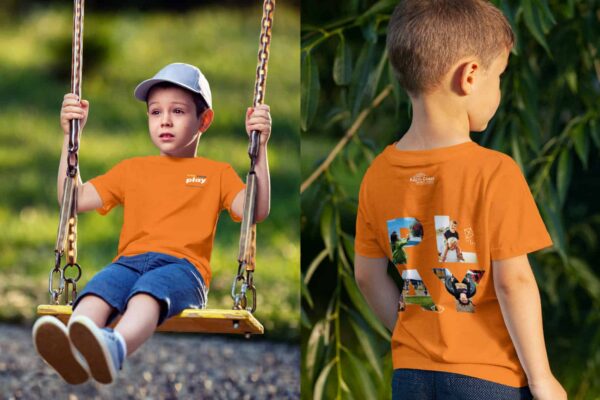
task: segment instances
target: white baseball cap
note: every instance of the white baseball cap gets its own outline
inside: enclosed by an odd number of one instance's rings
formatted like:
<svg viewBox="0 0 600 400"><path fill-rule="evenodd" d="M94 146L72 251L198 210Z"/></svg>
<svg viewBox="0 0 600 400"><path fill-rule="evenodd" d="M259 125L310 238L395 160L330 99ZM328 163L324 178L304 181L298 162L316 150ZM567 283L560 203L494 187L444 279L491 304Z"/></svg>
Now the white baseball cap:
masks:
<svg viewBox="0 0 600 400"><path fill-rule="evenodd" d="M147 101L148 93L153 86L162 82L168 82L191 91L200 95L208 106L210 108L212 108L212 97L209 84L206 78L198 68L192 65L183 63L172 63L163 68L153 77L140 83L135 89L134 94L136 98L142 101Z"/></svg>

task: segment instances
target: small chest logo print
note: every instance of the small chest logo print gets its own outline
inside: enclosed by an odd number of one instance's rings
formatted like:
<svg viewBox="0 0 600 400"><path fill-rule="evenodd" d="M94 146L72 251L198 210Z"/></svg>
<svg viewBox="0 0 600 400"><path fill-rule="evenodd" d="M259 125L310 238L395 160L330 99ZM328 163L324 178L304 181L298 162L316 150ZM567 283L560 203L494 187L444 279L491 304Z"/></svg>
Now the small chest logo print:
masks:
<svg viewBox="0 0 600 400"><path fill-rule="evenodd" d="M435 177L426 175L425 173L420 172L410 178L410 182L419 185L430 185L434 183L435 181Z"/></svg>
<svg viewBox="0 0 600 400"><path fill-rule="evenodd" d="M205 184L207 180L207 176L194 175L188 174L185 181L186 185L186 186L197 187L203 187Z"/></svg>

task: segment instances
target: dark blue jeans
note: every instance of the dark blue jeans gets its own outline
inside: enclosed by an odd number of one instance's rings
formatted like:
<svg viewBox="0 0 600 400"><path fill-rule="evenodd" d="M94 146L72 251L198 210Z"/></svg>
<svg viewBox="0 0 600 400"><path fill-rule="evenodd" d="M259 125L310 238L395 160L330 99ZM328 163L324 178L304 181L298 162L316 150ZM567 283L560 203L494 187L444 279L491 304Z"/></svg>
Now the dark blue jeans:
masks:
<svg viewBox="0 0 600 400"><path fill-rule="evenodd" d="M463 375L438 371L433 371L410 369L395 369L392 384L392 400L521 400L533 398L528 387L517 388Z"/></svg>

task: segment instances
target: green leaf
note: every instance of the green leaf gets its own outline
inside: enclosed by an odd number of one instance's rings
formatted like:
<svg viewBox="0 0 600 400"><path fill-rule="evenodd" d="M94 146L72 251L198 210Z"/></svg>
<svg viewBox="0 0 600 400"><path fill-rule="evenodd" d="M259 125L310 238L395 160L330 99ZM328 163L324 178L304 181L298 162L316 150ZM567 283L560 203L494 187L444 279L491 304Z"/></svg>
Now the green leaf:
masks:
<svg viewBox="0 0 600 400"><path fill-rule="evenodd" d="M525 109L527 110L520 111L519 114L520 119L525 127L524 132L523 132L526 140L530 145L531 149L538 155L542 146L540 139L540 132L542 131L535 113L530 109Z"/></svg>
<svg viewBox="0 0 600 400"><path fill-rule="evenodd" d="M581 286L596 300L600 300L600 280L592 270L588 264L580 258L571 256L569 260L573 268L579 276L578 277Z"/></svg>
<svg viewBox="0 0 600 400"><path fill-rule="evenodd" d="M321 233L322 238L325 244L326 249L329 256L330 260L334 260L335 251L337 247L337 240L338 236L337 231L337 225L336 221L337 217L337 214L333 207L331 203L327 203L324 207L322 212L320 221Z"/></svg>
<svg viewBox="0 0 600 400"><path fill-rule="evenodd" d="M312 324L306 313L303 306L302 308L301 306L301 321L300 321L303 328L310 329L312 328Z"/></svg>
<svg viewBox="0 0 600 400"><path fill-rule="evenodd" d="M354 237L344 232L341 232L342 240L342 242L344 246L344 248L350 259L350 262L353 263L354 261L355 254L354 247Z"/></svg>
<svg viewBox="0 0 600 400"><path fill-rule="evenodd" d="M313 394L314 392L313 400L319 400L323 399L324 392L328 376L330 371L336 363L337 359L332 359L327 365L321 372L315 384Z"/></svg>
<svg viewBox="0 0 600 400"><path fill-rule="evenodd" d="M521 2L525 24L527 28L534 38L545 50L550 57L551 53L548 45L545 39L544 26L543 22L540 20L540 16L538 8L532 5L532 0L524 0Z"/></svg>
<svg viewBox="0 0 600 400"><path fill-rule="evenodd" d="M350 400L353 400L354 396L353 398L352 392L346 382L343 378L343 375L339 383L341 388L343 392L345 392L348 397L346 397Z"/></svg>
<svg viewBox="0 0 600 400"><path fill-rule="evenodd" d="M302 279L301 282L301 294L308 304L310 308L314 308L314 304L309 290L306 282L304 281L307 279Z"/></svg>
<svg viewBox="0 0 600 400"><path fill-rule="evenodd" d="M507 18L515 34L515 42L512 49L512 53L515 55L519 55L520 51L520 42L516 22L516 7L513 11L508 1L502 0L500 3L499 7Z"/></svg>
<svg viewBox="0 0 600 400"><path fill-rule="evenodd" d="M595 119L590 119L589 124L590 135L595 143L596 147L600 149L600 129L598 129L597 123Z"/></svg>
<svg viewBox="0 0 600 400"><path fill-rule="evenodd" d="M598 234L594 229L591 223L580 223L570 228L569 233L572 238L576 237L584 243L591 251L595 251L599 247Z"/></svg>
<svg viewBox="0 0 600 400"><path fill-rule="evenodd" d="M362 399L377 399L377 394L376 387L373 381L364 368L361 361L347 349L343 347L343 354L345 354L349 362L343 364L352 371L352 375L356 378L351 381L351 385L355 388L354 392L358 391L357 398Z"/></svg>
<svg viewBox="0 0 600 400"><path fill-rule="evenodd" d="M588 160L589 140L586 134L583 123L580 123L575 125L569 133L573 141L577 155L579 156L579 158L584 166L584 169L587 169Z"/></svg>
<svg viewBox="0 0 600 400"><path fill-rule="evenodd" d="M306 373L308 377L308 381L312 383L316 371L317 371L320 364L324 341L323 343L324 326L329 323L324 320L319 320L314 326L307 342L306 353L304 357Z"/></svg>
<svg viewBox="0 0 600 400"><path fill-rule="evenodd" d="M551 28L556 24L556 20L550 9L549 5L547 0L534 0L535 5L536 3L536 8L539 12L539 17L541 26L544 33L548 33Z"/></svg>
<svg viewBox="0 0 600 400"><path fill-rule="evenodd" d="M372 15L386 13L390 13L399 2L396 0L380 0L373 5L364 13L359 17L359 21L371 17Z"/></svg>
<svg viewBox="0 0 600 400"><path fill-rule="evenodd" d="M337 48L333 68L333 79L336 84L341 86L349 84L351 79L352 73L352 66L351 49L345 39L343 35L340 35L340 41Z"/></svg>
<svg viewBox="0 0 600 400"><path fill-rule="evenodd" d="M335 287L334 295L330 299L325 314L325 321L328 321L324 326L322 336L326 347L330 346L332 339L334 339L333 335L331 335L331 324L328 323L332 321L339 317L335 312L336 310L336 305L338 304L338 300L337 294L340 289L339 287Z"/></svg>
<svg viewBox="0 0 600 400"><path fill-rule="evenodd" d="M378 20L374 18L372 18L365 25L364 22L361 26L364 39L369 42L374 44L377 42L378 38L377 28L378 26Z"/></svg>
<svg viewBox="0 0 600 400"><path fill-rule="evenodd" d="M332 128L336 124L340 122L344 123L348 121L351 116L349 111L347 109L340 107L333 107L327 114L325 118L325 122L323 125L323 130L328 130ZM345 88L341 88L343 89L339 92L346 92ZM340 97L344 97L342 93L340 93ZM341 103L345 102L342 99L340 102Z"/></svg>
<svg viewBox="0 0 600 400"><path fill-rule="evenodd" d="M521 170L525 173L525 167L523 162L523 158L521 154L521 150L520 145L518 139L518 130L513 130L513 134L511 136L511 142L512 156L513 154L515 160L519 166Z"/></svg>
<svg viewBox="0 0 600 400"><path fill-rule="evenodd" d="M371 73L369 76L367 84L364 89L366 98L371 101L376 97L378 85L386 65L388 65L388 54L386 49L383 53L377 66Z"/></svg>
<svg viewBox="0 0 600 400"><path fill-rule="evenodd" d="M375 332L379 334L384 340L390 341L390 333L376 317L364 299L357 286L353 277L347 274L343 274L343 282L346 289L352 302L358 311L363 317Z"/></svg>
<svg viewBox="0 0 600 400"><path fill-rule="evenodd" d="M308 269L307 270L303 280L304 284L308 284L312 276L318 267L328 254L329 253L328 249L323 249L311 263Z"/></svg>
<svg viewBox="0 0 600 400"><path fill-rule="evenodd" d="M558 163L556 181L557 189L560 201L561 207L564 205L570 182L572 173L572 162L569 149L568 147L564 147L560 154Z"/></svg>
<svg viewBox="0 0 600 400"><path fill-rule="evenodd" d="M353 274L353 268L350 264L345 254L345 252L342 245L338 245L338 251L339 259L344 269L345 273L352 274Z"/></svg>
<svg viewBox="0 0 600 400"><path fill-rule="evenodd" d="M566 80L567 85L573 94L577 94L578 90L577 76L576 71L572 68L570 68L564 72L565 82Z"/></svg>
<svg viewBox="0 0 600 400"><path fill-rule="evenodd" d="M566 246L566 238L559 208L555 203L557 196L553 189L550 181L544 181L544 189L542 192L542 199L538 202L538 206L545 222L555 247L563 259L567 259Z"/></svg>
<svg viewBox="0 0 600 400"><path fill-rule="evenodd" d="M375 58L375 48L374 44L370 42L366 42L362 48L353 71L349 94L349 99L352 105L352 115L357 115L362 106L365 95L365 87L367 84L370 72L371 74L373 62Z"/></svg>
<svg viewBox="0 0 600 400"><path fill-rule="evenodd" d="M353 310L347 309L347 311L350 316L349 321L364 352L367 359L381 381L383 378L383 374L380 359L375 349L374 339L371 333L368 329L363 319L355 312Z"/></svg>
<svg viewBox="0 0 600 400"><path fill-rule="evenodd" d="M317 111L320 92L320 86L318 68L316 62L310 53L304 52L302 56L301 79L301 127L303 131L306 131L311 125Z"/></svg>
<svg viewBox="0 0 600 400"><path fill-rule="evenodd" d="M392 84L392 93L395 101L396 107L396 113L400 112L403 102L406 97L404 91L400 85L393 68L391 64L392 63L388 63L388 76L389 80Z"/></svg>

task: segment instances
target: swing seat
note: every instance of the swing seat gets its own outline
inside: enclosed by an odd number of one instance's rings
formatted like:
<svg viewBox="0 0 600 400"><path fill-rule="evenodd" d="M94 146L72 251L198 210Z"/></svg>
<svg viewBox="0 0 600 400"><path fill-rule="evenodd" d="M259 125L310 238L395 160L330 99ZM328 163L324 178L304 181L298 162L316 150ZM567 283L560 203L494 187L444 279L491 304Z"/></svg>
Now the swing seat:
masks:
<svg viewBox="0 0 600 400"><path fill-rule="evenodd" d="M179 314L165 321L156 331L161 332L213 333L242 334L247 336L264 333L264 327L249 311L243 310L213 309L186 309ZM61 320L66 325L72 313L72 307L64 305L39 305L36 313L40 316L49 315L54 316ZM117 320L112 325L116 324Z"/></svg>

